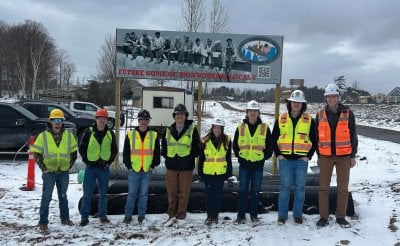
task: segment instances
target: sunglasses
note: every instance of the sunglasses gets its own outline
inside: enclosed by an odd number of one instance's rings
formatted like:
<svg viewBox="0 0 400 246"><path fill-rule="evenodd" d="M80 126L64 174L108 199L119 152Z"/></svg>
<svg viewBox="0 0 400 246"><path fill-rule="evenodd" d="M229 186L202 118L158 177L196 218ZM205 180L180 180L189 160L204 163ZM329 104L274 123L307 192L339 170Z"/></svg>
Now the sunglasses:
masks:
<svg viewBox="0 0 400 246"><path fill-rule="evenodd" d="M137 120L142 121L149 121L151 119L145 118L140 118Z"/></svg>
<svg viewBox="0 0 400 246"><path fill-rule="evenodd" d="M63 123L63 119L57 118L53 119L52 118L51 122L56 123Z"/></svg>

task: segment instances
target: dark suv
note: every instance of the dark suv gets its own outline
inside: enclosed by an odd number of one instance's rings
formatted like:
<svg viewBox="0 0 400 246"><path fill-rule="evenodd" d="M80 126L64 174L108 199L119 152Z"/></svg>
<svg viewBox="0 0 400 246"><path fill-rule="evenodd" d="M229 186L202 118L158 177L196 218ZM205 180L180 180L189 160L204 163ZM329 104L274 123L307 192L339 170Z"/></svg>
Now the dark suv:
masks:
<svg viewBox="0 0 400 246"><path fill-rule="evenodd" d="M24 108L18 105L11 103L4 103L0 102L0 151L4 151L17 150L24 146L23 150L27 151L30 137L32 135L36 137L39 133L46 129L46 124L49 122L48 119L40 119L36 116ZM65 127L76 133L76 129L74 124L72 123L65 122Z"/></svg>
<svg viewBox="0 0 400 246"><path fill-rule="evenodd" d="M72 122L76 125L77 131L78 140L80 139L85 129L93 125L95 121L94 117L90 116L78 115L65 106L56 102L51 101L31 100L26 100L18 102L20 105L28 110L40 118L48 118L51 110L57 108L63 111L66 121Z"/></svg>

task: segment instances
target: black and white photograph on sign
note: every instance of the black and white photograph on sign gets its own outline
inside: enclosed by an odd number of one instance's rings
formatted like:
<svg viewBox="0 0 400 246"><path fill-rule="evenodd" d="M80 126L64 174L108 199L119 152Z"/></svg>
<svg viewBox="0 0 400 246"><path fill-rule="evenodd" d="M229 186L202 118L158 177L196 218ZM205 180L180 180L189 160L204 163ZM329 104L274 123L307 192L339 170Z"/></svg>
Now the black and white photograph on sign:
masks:
<svg viewBox="0 0 400 246"><path fill-rule="evenodd" d="M221 82L262 83L279 83L281 75L282 51L283 36L269 36L234 34L221 34L178 32L170 31L117 29L117 49L116 67L117 77L145 78L150 79L197 80Z"/></svg>

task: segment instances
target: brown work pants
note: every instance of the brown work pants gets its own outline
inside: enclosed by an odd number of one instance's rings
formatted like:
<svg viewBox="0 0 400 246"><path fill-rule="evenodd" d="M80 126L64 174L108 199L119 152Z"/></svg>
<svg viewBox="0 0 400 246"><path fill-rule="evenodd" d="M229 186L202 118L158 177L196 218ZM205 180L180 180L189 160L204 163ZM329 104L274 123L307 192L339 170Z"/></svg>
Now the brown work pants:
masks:
<svg viewBox="0 0 400 246"><path fill-rule="evenodd" d="M348 201L348 189L350 172L351 164L349 155L345 157L329 156L320 156L318 159L318 165L320 170L319 177L319 212L321 218L328 219L329 215L329 194L331 178L334 166L336 168L337 184L337 204L335 214L336 218L345 218Z"/></svg>
<svg viewBox="0 0 400 246"><path fill-rule="evenodd" d="M189 200L191 186L192 180L192 170L184 171L175 171L167 169L166 174L166 185L168 196L168 207L167 214L171 217L175 217L175 216L179 219L185 219Z"/></svg>

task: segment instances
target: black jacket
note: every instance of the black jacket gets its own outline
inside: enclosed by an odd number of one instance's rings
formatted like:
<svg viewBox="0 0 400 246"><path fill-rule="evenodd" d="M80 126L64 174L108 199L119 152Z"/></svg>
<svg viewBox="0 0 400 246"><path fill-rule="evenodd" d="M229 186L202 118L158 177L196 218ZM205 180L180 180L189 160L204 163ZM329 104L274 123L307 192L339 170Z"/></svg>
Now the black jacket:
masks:
<svg viewBox="0 0 400 246"><path fill-rule="evenodd" d="M225 174L219 175L207 175L203 173L203 170L205 158L204 149L205 145L203 144L201 144L201 150L199 155L199 159L198 172L199 176L221 176L225 179L226 179L232 176L232 163L231 154L232 150L231 145L232 145L231 141L229 141L226 155L227 167L227 171ZM221 140L220 138L216 138L213 136L212 136L209 141L212 141L213 145L217 148ZM221 148L223 148L222 145Z"/></svg>
<svg viewBox="0 0 400 246"><path fill-rule="evenodd" d="M123 161L127 169L132 169L131 160L131 148L130 141L128 137L128 135L126 135L124 143L123 154ZM155 147L154 149L152 162L150 166L153 169L160 164L160 142L158 136L155 142ZM148 128L145 132L141 132L137 126L135 130L139 133L142 140L143 141L149 129Z"/></svg>
<svg viewBox="0 0 400 246"><path fill-rule="evenodd" d="M239 131L240 130L236 129L233 142L233 151L235 155L238 159L240 166L245 168L252 169L256 169L261 168L264 166L265 160L269 159L272 155L273 149L272 136L269 127L267 127L267 133L265 143L265 147L263 151L264 153L264 159L256 162L252 162L244 159L239 156L239 152L240 150L238 144ZM253 125L247 120L249 119L243 119L243 123L247 124L248 125L251 136L253 136L257 128L262 122L260 118L258 118L256 123Z"/></svg>
<svg viewBox="0 0 400 246"><path fill-rule="evenodd" d="M276 156L283 155L283 156L287 159L295 160L301 158L302 156L297 155L293 153L290 155L285 155L281 154L277 141L280 135L279 120L278 118L275 122L273 129L272 136L274 147L274 152ZM315 121L312 118L309 133L309 137L312 143L312 148L308 151L307 155L308 159L312 160L312 156L313 156L317 146L316 135ZM296 118L292 118L289 113L289 115L293 123L293 130L294 130L296 126L298 121L301 117L301 115L300 115Z"/></svg>
<svg viewBox="0 0 400 246"><path fill-rule="evenodd" d="M340 103L339 103L338 107L338 111L335 113L331 112L327 104L324 110L325 110L331 130L331 145L332 155L336 154L335 136L336 128L340 114L342 111L347 110L349 111L349 125L348 125L350 132L350 139L352 147L352 152L350 155L351 158L355 158L355 154L357 153L358 141L358 137L356 132L356 128L355 117L353 113L349 108L344 105ZM316 119L316 128L318 134L318 130L319 121L317 116ZM319 141L318 135L317 133L316 135L316 140L318 144ZM318 147L317 150L318 155L319 155L318 151Z"/></svg>
<svg viewBox="0 0 400 246"><path fill-rule="evenodd" d="M83 161L86 165L93 166L103 167L107 167L112 164L115 158L118 153L118 147L116 141L115 133L114 132L110 130L112 138L111 145L111 155L109 159L110 160L104 160L100 159L96 161L89 161L87 157L87 151L90 138L92 134L94 134L94 136L100 144L100 146L105 136L106 138L106 132L110 129L108 129L107 125L103 131L98 131L97 129L97 125L95 122L93 126L92 125L93 133L88 127L85 131L82 137L81 142L79 146L79 152L81 156Z"/></svg>
<svg viewBox="0 0 400 246"><path fill-rule="evenodd" d="M162 138L162 142L161 155L165 158L165 162L166 168L171 170L178 171L182 171L193 170L195 167L195 158L198 157L199 153L200 138L196 127L194 127L192 139L191 150L189 155L184 157L180 157L177 155L171 158L167 156L168 147L166 137L166 132L164 132ZM186 132L189 127L193 121L191 120L186 120L184 126L184 127L180 133L176 130L176 123L173 123L169 128L170 131L173 138L178 141Z"/></svg>

